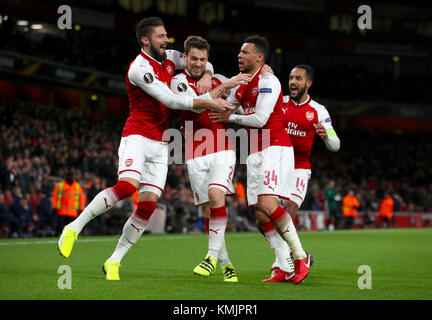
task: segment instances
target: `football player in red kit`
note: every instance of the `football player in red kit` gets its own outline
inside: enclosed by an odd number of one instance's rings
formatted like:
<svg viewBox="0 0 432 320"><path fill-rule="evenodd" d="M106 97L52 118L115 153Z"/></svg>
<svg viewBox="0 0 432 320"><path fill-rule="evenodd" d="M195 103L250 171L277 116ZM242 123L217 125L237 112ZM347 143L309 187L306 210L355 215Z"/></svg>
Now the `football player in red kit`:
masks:
<svg viewBox="0 0 432 320"><path fill-rule="evenodd" d="M141 47L140 53L130 65L126 77L126 84L130 110L130 115L124 127L118 153L119 158L118 179L117 184L100 192L89 204L78 218L65 227L58 243L58 249L63 257L69 257L74 243L82 229L90 220L112 208L119 201L130 196L138 189L139 195L137 209L124 225L123 232L111 257L102 266L108 280L119 280L119 273L120 261L142 234L156 206L156 202L164 188L168 166L168 142L164 138L164 133L169 127L170 109L199 110L207 108L220 112L233 109L225 100L221 99L182 97L175 95L168 86L174 74L174 70L185 67L184 60L179 52L166 49L169 42L163 21L155 16L141 20L138 24L136 30L137 39ZM211 74L203 77L203 82L209 82L204 86L210 89ZM207 68L212 72L212 66L208 63Z"/></svg>
<svg viewBox="0 0 432 320"><path fill-rule="evenodd" d="M250 153L247 159L247 198L249 207L254 205L257 219L262 224L265 236L277 256L279 256L278 248L274 244L275 235L281 235L293 252L294 260L294 271L287 263L280 268L289 273L290 279L296 284L301 283L309 273L310 255L303 250L302 246L291 217L284 208L279 205L278 199L290 199L290 181L294 168L294 154L290 138L285 129L282 117L283 96L280 82L273 74L267 73L262 76L261 71L269 51L268 43L265 38L258 36L253 36L245 39L238 56L239 70L252 76L249 83L233 89L227 100L234 105L241 105L240 114L231 114L231 112L220 114L210 114L215 121L232 122L247 127L249 132Z"/></svg>
<svg viewBox="0 0 432 320"><path fill-rule="evenodd" d="M318 135L324 142L327 148L333 152L337 152L340 147L340 141L332 125L330 116L326 108L312 99L308 93L309 89L312 85L315 71L311 66L303 64L294 67L291 72L289 78L289 95L284 97L284 103L282 107L282 116L287 133L289 134L294 148L295 162L295 166L294 173L291 177L291 195L289 200L283 200L283 207L288 211L293 219L298 209L301 205L307 192L308 182L311 176L311 163L310 159L312 147L315 135ZM277 256L271 270L271 278L266 280L266 282L283 282L287 281L285 272L280 267L280 260ZM285 253L281 255L290 263L290 250L281 237L276 235L279 250ZM264 226L258 226L261 230ZM270 68L268 72L272 72Z"/></svg>
<svg viewBox="0 0 432 320"><path fill-rule="evenodd" d="M208 109L200 113L180 109L177 113L181 124L185 130L186 161L191 186L194 196L194 202L196 206L202 206L208 242L208 251L205 257L193 271L195 274L206 277L210 276L215 272L216 264L220 262L225 282L238 282L237 273L229 258L225 242L225 231L227 223L227 210L225 204L226 193L230 195L235 193L232 181L236 159L236 155L230 137L226 135L227 123L214 123L208 118ZM197 84L204 74L204 68L209 56L210 46L205 39L195 36L189 36L184 43L184 56L187 66L184 72L175 76L171 82L171 88L177 95L198 97ZM212 90L210 94L219 95L223 90L228 90L249 79L248 75L238 75L230 79L220 74L214 74L212 80Z"/></svg>

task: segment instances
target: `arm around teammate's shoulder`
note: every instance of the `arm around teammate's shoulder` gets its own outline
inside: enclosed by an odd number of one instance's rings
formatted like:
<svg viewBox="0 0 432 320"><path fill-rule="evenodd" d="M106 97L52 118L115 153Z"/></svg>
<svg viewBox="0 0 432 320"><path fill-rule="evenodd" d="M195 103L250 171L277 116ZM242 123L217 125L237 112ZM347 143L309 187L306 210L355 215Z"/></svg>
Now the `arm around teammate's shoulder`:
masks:
<svg viewBox="0 0 432 320"><path fill-rule="evenodd" d="M166 84L162 82L156 78L152 66L144 64L141 65L137 64L133 64L129 70L128 75L129 81L134 85L139 87L146 93L159 101L164 104L168 107L174 109L180 109L189 110L193 108L193 98L184 96L178 96L171 91Z"/></svg>

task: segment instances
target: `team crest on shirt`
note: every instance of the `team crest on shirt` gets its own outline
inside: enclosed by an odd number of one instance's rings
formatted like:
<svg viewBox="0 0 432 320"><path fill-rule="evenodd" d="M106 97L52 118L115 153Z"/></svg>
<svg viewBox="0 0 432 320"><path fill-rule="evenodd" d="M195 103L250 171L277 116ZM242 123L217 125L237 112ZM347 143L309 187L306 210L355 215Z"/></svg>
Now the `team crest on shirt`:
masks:
<svg viewBox="0 0 432 320"><path fill-rule="evenodd" d="M169 65L168 65L166 69L169 74L174 74L173 68Z"/></svg>
<svg viewBox="0 0 432 320"><path fill-rule="evenodd" d="M152 83L154 80L154 78L152 74L151 73L147 73L143 75L144 82L146 82L148 84Z"/></svg>
<svg viewBox="0 0 432 320"><path fill-rule="evenodd" d="M125 164L128 168L129 167L133 164L133 159L127 159L125 160Z"/></svg>
<svg viewBox="0 0 432 320"><path fill-rule="evenodd" d="M314 113L309 111L307 111L305 115L306 115L307 120L312 121L314 118Z"/></svg>
<svg viewBox="0 0 432 320"><path fill-rule="evenodd" d="M179 83L177 87L178 91L181 92L185 92L187 89L187 85L184 83Z"/></svg>
<svg viewBox="0 0 432 320"><path fill-rule="evenodd" d="M252 96L256 96L258 93L258 87L254 87L251 91Z"/></svg>

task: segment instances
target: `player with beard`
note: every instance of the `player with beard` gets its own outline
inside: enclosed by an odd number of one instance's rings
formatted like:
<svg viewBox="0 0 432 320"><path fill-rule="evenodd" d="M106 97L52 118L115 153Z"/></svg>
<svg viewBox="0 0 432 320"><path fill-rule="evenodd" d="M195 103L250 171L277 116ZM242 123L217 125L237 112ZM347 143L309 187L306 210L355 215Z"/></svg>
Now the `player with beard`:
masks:
<svg viewBox="0 0 432 320"><path fill-rule="evenodd" d="M291 217L278 203L278 199L288 199L290 195L290 178L294 168L294 154L290 138L285 129L282 119L281 110L283 99L280 82L274 75L268 73L261 76L261 71L269 51L267 40L259 36L252 36L245 40L238 55L239 71L251 75L251 81L246 85L241 85L233 89L227 100L234 105L241 105L244 114L234 114L230 112L218 114L211 113L213 121L232 122L248 127L250 146L250 151L247 161L247 198L249 206L254 206L257 220L263 225L263 230L267 240L278 258L280 253L273 240L278 233L291 249L294 257L294 270L286 263L280 268L289 273L293 283L299 284L309 275L310 255L303 250L302 246Z"/></svg>
<svg viewBox="0 0 432 320"><path fill-rule="evenodd" d="M225 204L225 194L231 195L235 193L232 181L236 159L236 155L230 139L226 134L227 124L223 123L212 123L208 116L208 110L198 113L185 110L177 111L181 125L185 128L186 162L188 169L189 178L194 196L194 202L196 206L202 206L206 231L208 238L208 250L207 254L200 264L193 270L195 274L206 277L210 276L215 272L216 264L220 262L225 282L238 282L237 273L229 258L225 242L225 231L227 223L227 210ZM189 36L184 43L184 56L187 66L184 72L175 76L171 82L171 88L177 95L197 97L197 82L203 77L210 50L210 46L205 39L195 36ZM247 83L249 76L240 74L228 80L225 76L214 74L212 80L212 90L210 94L215 98L225 90L229 90L243 82ZM204 141L194 138L202 135L205 137Z"/></svg>
<svg viewBox="0 0 432 320"><path fill-rule="evenodd" d="M138 188L139 196L137 208L124 225L122 234L112 255L105 262L102 269L106 275L106 280L119 280L119 269L121 260L132 246L138 241L156 207L156 202L160 196L165 184L168 167L168 142L163 133L168 129L171 109L194 110L202 110L206 108L219 112L234 109L224 99L202 99L176 96L168 87L176 69L186 67L181 53L166 49L169 42L163 21L155 16L140 21L136 28L136 35L141 48L140 53L130 65L126 77L126 85L130 108L130 115L124 127L118 153L119 158L118 181L115 185L100 192L89 204L78 218L65 227L58 243L58 249L63 257L69 257L76 239L85 225L95 217L109 210L119 201L132 195ZM208 81L205 87L210 88L211 77L207 75L203 82ZM211 71L213 67L207 66Z"/></svg>
<svg viewBox="0 0 432 320"><path fill-rule="evenodd" d="M326 108L322 105L311 99L308 92L313 83L315 71L311 66L303 64L294 66L289 77L289 96L284 96L284 103L282 107L282 117L287 131L293 144L295 157L295 168L294 173L291 177L291 196L289 200L283 200L283 207L288 211L293 219L298 209L304 200L311 175L311 163L310 159L313 142L316 134L323 140L328 150L332 152L337 152L340 147L340 141L332 125L330 116ZM287 273L280 268L281 262L277 256L271 270L271 278L265 282L287 282ZM278 234L275 241L284 252L283 256L286 257L290 255L290 249ZM261 229L263 226L257 226ZM272 72L270 68L268 71Z"/></svg>

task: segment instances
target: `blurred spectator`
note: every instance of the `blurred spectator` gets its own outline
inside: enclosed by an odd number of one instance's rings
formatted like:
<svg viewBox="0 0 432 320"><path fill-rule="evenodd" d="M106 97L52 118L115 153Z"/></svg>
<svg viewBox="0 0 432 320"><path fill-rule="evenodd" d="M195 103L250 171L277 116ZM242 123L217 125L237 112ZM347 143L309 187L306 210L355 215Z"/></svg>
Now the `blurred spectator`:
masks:
<svg viewBox="0 0 432 320"><path fill-rule="evenodd" d="M42 189L42 197L37 207L37 212L38 214L36 223L35 221L34 236L39 238L41 235L50 236L54 236L56 233L56 220L57 218L53 212L51 202L51 193L48 188ZM45 225L49 226L48 232L41 232L41 227Z"/></svg>
<svg viewBox="0 0 432 320"><path fill-rule="evenodd" d="M24 236L30 239L31 235L30 230L35 220L34 213L29 201L30 195L28 194L24 194L20 195L15 195L15 203L10 207L11 211L18 220L20 224L16 232L18 237Z"/></svg>
<svg viewBox="0 0 432 320"><path fill-rule="evenodd" d="M330 180L324 190L325 204L326 211L327 215L327 222L326 224L327 230L339 229L340 218L340 214L337 209L338 209L336 199L338 192L335 188L335 180Z"/></svg>
<svg viewBox="0 0 432 320"><path fill-rule="evenodd" d="M255 225L251 224L244 210L241 210L242 206L240 206L236 203L244 199L228 196L230 197L226 197L226 202L228 219L227 228L228 231L256 231L257 229Z"/></svg>
<svg viewBox="0 0 432 320"><path fill-rule="evenodd" d="M386 227L387 228L391 227L390 226L390 222L393 214L394 208L394 201L392 197L391 197L389 193L385 193L380 205L379 211L380 215L380 219L381 225Z"/></svg>
<svg viewBox="0 0 432 320"><path fill-rule="evenodd" d="M20 232L21 225L21 221L16 217L14 215L9 209L7 205L5 204L4 200L5 200L3 192L0 192L0 227L2 228L2 232L4 231L7 237L9 237L9 234L13 232L16 238L18 236L18 232Z"/></svg>
<svg viewBox="0 0 432 320"><path fill-rule="evenodd" d="M342 209L344 220L344 229L351 229L352 226L359 207L360 207L360 204L358 199L355 195L354 190L349 190L348 194L343 198L342 205Z"/></svg>
<svg viewBox="0 0 432 320"><path fill-rule="evenodd" d="M55 186L51 200L51 204L54 212L57 216L56 231L56 235L59 236L65 226L74 220L84 209L86 202L86 197L81 186L74 178L71 172L68 172L64 179Z"/></svg>
<svg viewBox="0 0 432 320"><path fill-rule="evenodd" d="M90 234L95 235L104 235L108 234L108 229L106 219L106 214L102 214L90 221L86 228ZM87 195L88 202L91 202L96 195L103 190L101 179L92 173L92 177L88 185L85 186L85 190Z"/></svg>

